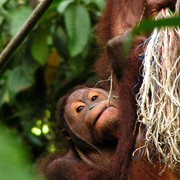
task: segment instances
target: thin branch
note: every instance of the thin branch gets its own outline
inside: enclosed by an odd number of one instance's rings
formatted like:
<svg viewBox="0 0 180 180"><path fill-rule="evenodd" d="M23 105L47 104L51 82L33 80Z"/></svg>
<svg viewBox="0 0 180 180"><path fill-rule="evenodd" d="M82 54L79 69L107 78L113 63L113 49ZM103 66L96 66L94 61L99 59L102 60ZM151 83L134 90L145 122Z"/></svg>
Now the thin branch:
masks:
<svg viewBox="0 0 180 180"><path fill-rule="evenodd" d="M52 0L42 0L37 6L32 13L32 14L27 20L24 24L22 28L20 30L15 36L9 43L6 47L2 52L0 55L0 73L2 70L8 62L12 56L13 56L15 52L22 43L24 40L28 35L37 23L41 17L45 12L51 4L54 1Z"/></svg>

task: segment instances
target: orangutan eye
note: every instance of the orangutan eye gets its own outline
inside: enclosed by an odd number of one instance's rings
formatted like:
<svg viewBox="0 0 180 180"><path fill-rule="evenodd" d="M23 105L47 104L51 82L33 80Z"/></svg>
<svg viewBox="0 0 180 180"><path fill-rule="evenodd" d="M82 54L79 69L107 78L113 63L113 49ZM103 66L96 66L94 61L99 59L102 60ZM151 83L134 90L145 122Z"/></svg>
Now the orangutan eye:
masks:
<svg viewBox="0 0 180 180"><path fill-rule="evenodd" d="M99 96L95 95L90 99L93 101L97 99L98 97Z"/></svg>
<svg viewBox="0 0 180 180"><path fill-rule="evenodd" d="M84 107L85 106L78 106L76 109L77 114L78 113L82 111Z"/></svg>

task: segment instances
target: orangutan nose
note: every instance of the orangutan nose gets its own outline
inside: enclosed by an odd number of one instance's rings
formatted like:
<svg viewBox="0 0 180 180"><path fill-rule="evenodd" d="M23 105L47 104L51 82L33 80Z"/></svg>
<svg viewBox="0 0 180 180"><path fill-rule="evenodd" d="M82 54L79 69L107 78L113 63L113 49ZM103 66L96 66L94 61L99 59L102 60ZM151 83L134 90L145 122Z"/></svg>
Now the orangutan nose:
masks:
<svg viewBox="0 0 180 180"><path fill-rule="evenodd" d="M89 110L91 110L98 104L96 103L95 103L89 107Z"/></svg>

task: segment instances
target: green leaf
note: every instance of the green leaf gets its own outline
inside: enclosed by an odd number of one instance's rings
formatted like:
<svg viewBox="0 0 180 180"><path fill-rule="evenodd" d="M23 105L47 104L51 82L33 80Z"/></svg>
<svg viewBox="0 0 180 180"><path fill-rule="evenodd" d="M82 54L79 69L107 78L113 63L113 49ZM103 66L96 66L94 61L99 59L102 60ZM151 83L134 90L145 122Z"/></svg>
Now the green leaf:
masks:
<svg viewBox="0 0 180 180"><path fill-rule="evenodd" d="M57 9L58 12L62 14L63 14L66 8L73 2L75 1L73 0L63 0L65 1L61 1L58 6Z"/></svg>
<svg viewBox="0 0 180 180"><path fill-rule="evenodd" d="M87 10L83 6L79 5L75 5L73 4L67 8L64 15L65 19L65 24L66 28L69 38L69 46L70 54L73 58L74 57L81 53L84 49L87 44L88 40L89 40L91 25L89 14Z"/></svg>
<svg viewBox="0 0 180 180"><path fill-rule="evenodd" d="M0 90L0 106L4 104L5 103L9 103L10 101L9 91L8 91L6 87L2 87Z"/></svg>
<svg viewBox="0 0 180 180"><path fill-rule="evenodd" d="M39 66L40 65L35 62L31 60L33 59L28 59L28 58L27 56L26 60L22 61L22 63L21 68L22 66L24 73L25 71L26 75L31 82L34 82L34 74L37 69Z"/></svg>
<svg viewBox="0 0 180 180"><path fill-rule="evenodd" d="M25 147L17 137L10 133L4 126L0 125L0 150L1 148L0 155L1 162L0 165L0 179L5 180L18 180L22 179L29 180L33 180L37 179L30 169L32 169L30 163L28 156L27 151L25 148Z"/></svg>
<svg viewBox="0 0 180 180"><path fill-rule="evenodd" d="M152 30L156 27L158 28L170 26L169 27L177 26L180 27L180 17L171 17L173 18L162 19L154 21L156 20L150 20L150 19L142 21L139 26L135 27L133 30L133 34L138 34L142 32L148 33L152 32Z"/></svg>
<svg viewBox="0 0 180 180"><path fill-rule="evenodd" d="M96 5L97 5L100 10L104 10L103 9L105 5L105 0L95 0Z"/></svg>
<svg viewBox="0 0 180 180"><path fill-rule="evenodd" d="M53 35L53 41L55 48L56 46L57 51L61 57L68 58L68 40L67 35L62 27L58 27L56 31Z"/></svg>
<svg viewBox="0 0 180 180"><path fill-rule="evenodd" d="M33 40L31 48L31 53L33 57L39 64L44 65L46 62L48 58L49 50L47 42L47 32L42 30L38 30L35 34L34 32Z"/></svg>
<svg viewBox="0 0 180 180"><path fill-rule="evenodd" d="M10 99L9 92L7 88L6 87L6 83L9 76L9 73L12 71L9 70L5 71L5 72L1 74L0 79L0 106L4 104L5 103L9 103Z"/></svg>
<svg viewBox="0 0 180 180"><path fill-rule="evenodd" d="M9 75L7 82L7 85L8 89L10 92L12 96L17 94L18 92L23 91L30 87L31 85L32 87L33 82L31 78L30 78L28 73L24 70L22 66L21 66L14 68Z"/></svg>
<svg viewBox="0 0 180 180"><path fill-rule="evenodd" d="M10 32L11 36L15 36L15 35L20 29L23 25L29 16L32 12L32 10L28 7L17 7L17 8L12 10L12 11L9 12L10 26Z"/></svg>
<svg viewBox="0 0 180 180"><path fill-rule="evenodd" d="M0 24L1 26L4 20L4 17L2 16L0 16Z"/></svg>
<svg viewBox="0 0 180 180"><path fill-rule="evenodd" d="M0 3L0 7L4 5L7 1L8 0L1 0Z"/></svg>
<svg viewBox="0 0 180 180"><path fill-rule="evenodd" d="M91 0L81 0L83 3L87 5L93 1Z"/></svg>

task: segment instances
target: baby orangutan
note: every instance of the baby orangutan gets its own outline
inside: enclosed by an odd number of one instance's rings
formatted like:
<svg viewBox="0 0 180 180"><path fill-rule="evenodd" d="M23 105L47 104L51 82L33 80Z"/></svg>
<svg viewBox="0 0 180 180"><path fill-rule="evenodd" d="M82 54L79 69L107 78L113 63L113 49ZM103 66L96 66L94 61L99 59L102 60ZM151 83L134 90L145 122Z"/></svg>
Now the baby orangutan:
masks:
<svg viewBox="0 0 180 180"><path fill-rule="evenodd" d="M51 180L64 179L72 180L73 179L80 179L80 177L84 177L81 179L92 179L89 177L95 178L96 174L99 174L101 171L109 166L111 162L116 149L117 141L117 131L119 115L118 114L118 107L119 101L115 95L110 99L110 103L108 105L108 92L102 89L98 88L89 88L85 86L79 86L74 89L66 95L62 97L59 101L57 108L58 124L58 130L63 132L70 142L70 148L66 154L55 159L47 165L45 172L44 171L46 177Z"/></svg>

